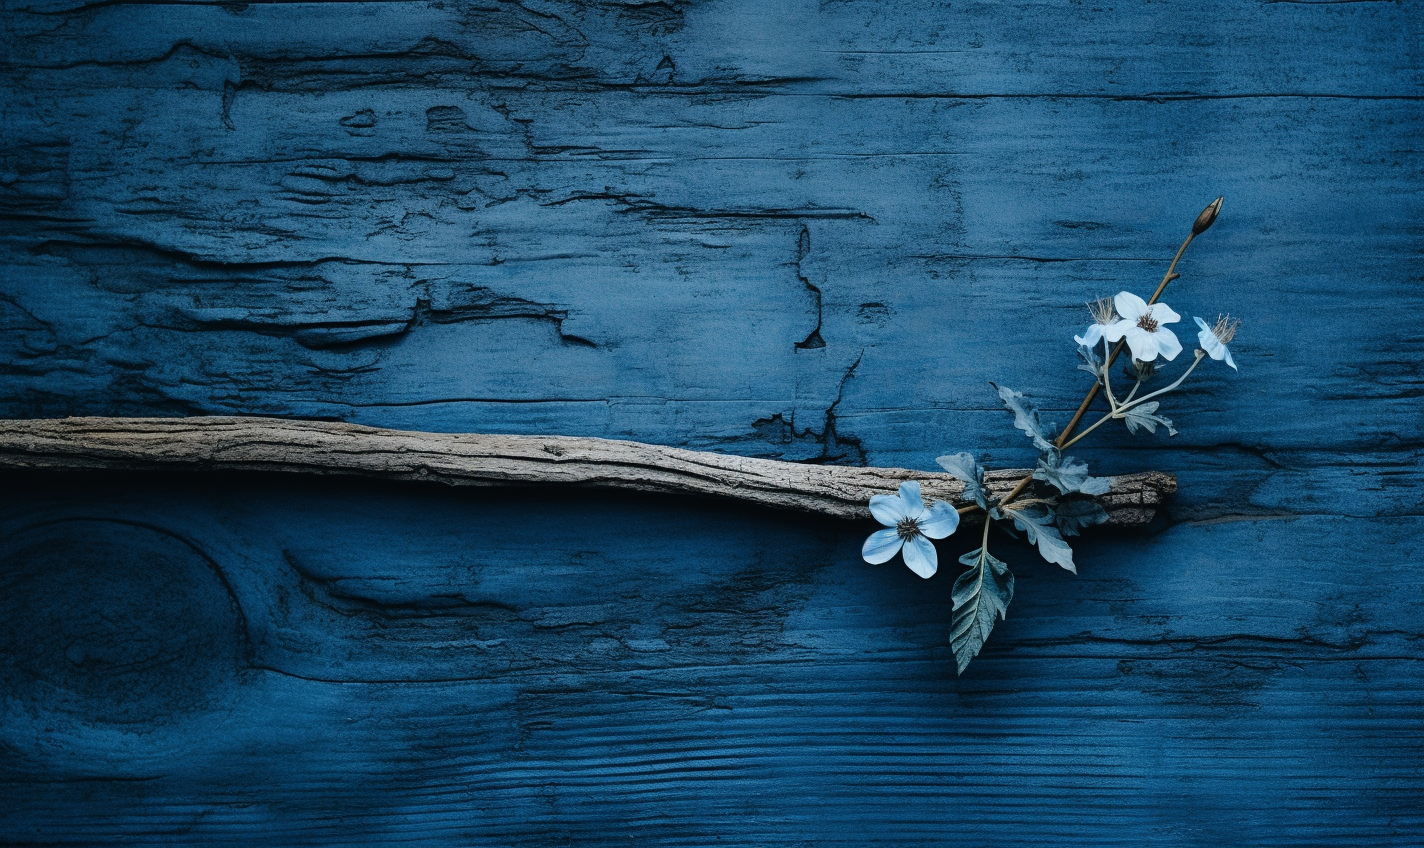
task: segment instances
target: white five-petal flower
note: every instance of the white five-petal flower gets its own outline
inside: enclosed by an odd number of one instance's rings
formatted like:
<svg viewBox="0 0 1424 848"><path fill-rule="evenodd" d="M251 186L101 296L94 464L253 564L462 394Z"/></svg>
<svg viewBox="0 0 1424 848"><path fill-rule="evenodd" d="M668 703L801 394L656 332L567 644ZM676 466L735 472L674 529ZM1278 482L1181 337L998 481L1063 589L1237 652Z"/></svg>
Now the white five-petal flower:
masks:
<svg viewBox="0 0 1424 848"><path fill-rule="evenodd" d="M959 524L959 514L949 503L937 500L927 508L923 503L919 482L911 480L900 484L898 495L876 495L870 499L870 510L874 518L889 529L874 532L866 541L862 551L864 559L871 564L880 564L888 561L902 550L906 565L921 578L929 578L937 572L937 553L929 539L942 539L953 533Z"/></svg>
<svg viewBox="0 0 1424 848"><path fill-rule="evenodd" d="M1149 305L1139 297L1123 290L1114 299L1114 305L1121 319L1104 330L1104 336L1110 343L1125 338L1135 360L1142 362L1153 362L1160 354L1167 362L1173 359L1182 351L1182 346L1173 332L1162 325L1180 321L1180 316L1163 302Z"/></svg>
<svg viewBox="0 0 1424 848"><path fill-rule="evenodd" d="M1210 326L1200 317L1193 318L1201 329L1198 335L1199 345L1213 360L1224 361L1236 371L1237 367L1226 345L1232 341L1240 323L1240 319L1232 320L1229 315L1219 317L1215 326Z"/></svg>

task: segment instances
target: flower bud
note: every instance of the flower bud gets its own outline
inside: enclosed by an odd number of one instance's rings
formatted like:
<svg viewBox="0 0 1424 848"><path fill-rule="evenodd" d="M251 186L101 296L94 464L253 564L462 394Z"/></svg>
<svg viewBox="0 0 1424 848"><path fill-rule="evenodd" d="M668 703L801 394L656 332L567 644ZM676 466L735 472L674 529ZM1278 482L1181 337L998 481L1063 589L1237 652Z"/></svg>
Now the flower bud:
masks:
<svg viewBox="0 0 1424 848"><path fill-rule="evenodd" d="M1146 381L1150 379L1154 376L1157 363L1155 359L1150 361L1144 362L1133 359L1123 368L1123 373L1128 379L1135 380Z"/></svg>
<svg viewBox="0 0 1424 848"><path fill-rule="evenodd" d="M1199 235L1207 230L1214 222L1222 206L1223 198L1219 196L1201 212L1193 224L1192 231L1193 236Z"/></svg>

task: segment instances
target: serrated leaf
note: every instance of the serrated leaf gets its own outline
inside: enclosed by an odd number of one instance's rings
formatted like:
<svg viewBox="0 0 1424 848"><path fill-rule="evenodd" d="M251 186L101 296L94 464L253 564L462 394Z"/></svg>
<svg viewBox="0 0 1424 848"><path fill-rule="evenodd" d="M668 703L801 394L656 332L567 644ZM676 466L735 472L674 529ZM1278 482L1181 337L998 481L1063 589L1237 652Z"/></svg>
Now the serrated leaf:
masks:
<svg viewBox="0 0 1424 848"><path fill-rule="evenodd" d="M1020 508L1010 505L1005 510L1015 525L1025 533L1030 543L1037 545L1040 555L1047 561L1059 565L1069 571L1076 574L1076 568L1072 558L1072 550L1063 538L1056 525L1055 511L1046 505L1039 503Z"/></svg>
<svg viewBox="0 0 1424 848"><path fill-rule="evenodd" d="M1067 537L1076 536L1086 527L1107 522L1109 517L1106 510L1099 504L1093 501L1084 499L1067 499L1059 502L1055 511L1056 523L1063 536Z"/></svg>
<svg viewBox="0 0 1424 848"><path fill-rule="evenodd" d="M1037 449L1047 451L1055 449L1046 434L1046 429L1051 429L1053 425L1045 425L1040 419L1038 412L1027 405L1022 393L1008 388L999 386L991 382L1008 409L1014 413L1015 419L1014 426L1022 431L1030 438Z"/></svg>
<svg viewBox="0 0 1424 848"><path fill-rule="evenodd" d="M964 496L973 500L982 508L987 510L986 492L983 483L983 470L977 463L972 454L965 452L938 457L936 460L946 472L965 483Z"/></svg>
<svg viewBox="0 0 1424 848"><path fill-rule="evenodd" d="M1063 494L1081 493L1089 495L1099 495L1107 493L1110 487L1110 478L1088 476L1088 466L1069 457L1062 456L1058 451L1054 450L1045 453L1040 459L1034 474L1034 478L1051 484Z"/></svg>
<svg viewBox="0 0 1424 848"><path fill-rule="evenodd" d="M1084 361L1079 363L1077 368L1093 375L1095 379L1100 379L1101 371L1101 362L1098 358L1093 349L1085 345L1079 345L1078 350L1079 357Z"/></svg>
<svg viewBox="0 0 1424 848"><path fill-rule="evenodd" d="M1155 433L1158 425L1165 427L1171 436L1175 436L1177 432L1169 418L1155 414L1160 404L1156 401L1149 401L1123 411L1123 418L1130 433L1136 433L1140 427L1151 433Z"/></svg>
<svg viewBox="0 0 1424 848"><path fill-rule="evenodd" d="M959 674L963 672L975 656L979 653L998 619L1006 618L1007 608L1013 597L1014 579L1006 564L992 556L985 547L966 554L958 560L970 569L960 575L952 589L953 608L950 639Z"/></svg>

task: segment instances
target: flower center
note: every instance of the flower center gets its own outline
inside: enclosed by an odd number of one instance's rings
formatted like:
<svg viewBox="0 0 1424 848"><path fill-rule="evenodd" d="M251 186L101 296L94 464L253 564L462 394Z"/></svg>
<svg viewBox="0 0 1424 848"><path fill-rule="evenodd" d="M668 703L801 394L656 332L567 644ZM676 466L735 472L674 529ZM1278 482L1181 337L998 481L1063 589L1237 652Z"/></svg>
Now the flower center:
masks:
<svg viewBox="0 0 1424 848"><path fill-rule="evenodd" d="M1150 333L1155 332L1158 328L1158 322L1153 319L1150 314L1145 314L1137 321L1137 326Z"/></svg>
<svg viewBox="0 0 1424 848"><path fill-rule="evenodd" d="M908 541L921 534L917 519L906 518L899 521L896 528L898 536L903 540Z"/></svg>

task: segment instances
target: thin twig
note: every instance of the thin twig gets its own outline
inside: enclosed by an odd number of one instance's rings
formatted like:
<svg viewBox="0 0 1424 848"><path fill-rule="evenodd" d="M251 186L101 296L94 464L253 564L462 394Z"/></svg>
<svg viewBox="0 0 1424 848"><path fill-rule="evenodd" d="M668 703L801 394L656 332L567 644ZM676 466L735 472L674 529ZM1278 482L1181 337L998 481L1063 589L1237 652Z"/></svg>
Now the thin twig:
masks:
<svg viewBox="0 0 1424 848"><path fill-rule="evenodd" d="M1149 306L1157 302L1169 283L1180 276L1174 270L1189 244L1214 221L1216 213L1220 208L1221 198L1217 198L1198 216L1190 232L1179 248L1157 288L1147 302ZM1072 418L1055 441L1055 446L1061 450L1067 445L1077 441L1069 439L1098 393L1101 383L1095 382L1088 392ZM1029 486L1033 478L1031 474L1022 479L1011 492L1000 501L1001 505L1013 500ZM1125 339L1117 341L1104 366L1104 374L1111 368L1125 344Z"/></svg>

